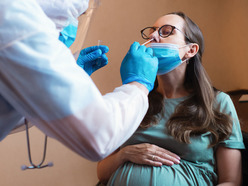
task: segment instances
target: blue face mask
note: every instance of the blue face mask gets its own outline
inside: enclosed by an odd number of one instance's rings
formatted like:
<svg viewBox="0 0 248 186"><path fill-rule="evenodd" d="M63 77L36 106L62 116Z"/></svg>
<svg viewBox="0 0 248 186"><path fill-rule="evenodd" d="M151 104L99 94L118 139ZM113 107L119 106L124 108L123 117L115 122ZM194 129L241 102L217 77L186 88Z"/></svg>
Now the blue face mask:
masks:
<svg viewBox="0 0 248 186"><path fill-rule="evenodd" d="M179 48L178 46L174 44L164 43L150 43L148 47L153 48L153 53L158 59L159 64L158 65L158 70L157 74L160 75L166 74L167 73L173 70L184 62L184 61L181 60L179 54Z"/></svg>
<svg viewBox="0 0 248 186"><path fill-rule="evenodd" d="M77 26L71 25L69 25L63 29L60 33L59 40L63 42L68 48L72 45L76 38L77 30Z"/></svg>

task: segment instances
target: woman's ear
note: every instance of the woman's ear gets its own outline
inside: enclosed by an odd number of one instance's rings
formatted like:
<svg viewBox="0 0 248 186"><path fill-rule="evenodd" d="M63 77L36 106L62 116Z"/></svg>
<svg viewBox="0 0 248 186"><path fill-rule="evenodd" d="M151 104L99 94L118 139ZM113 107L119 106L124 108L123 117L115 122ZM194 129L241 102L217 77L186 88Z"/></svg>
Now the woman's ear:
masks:
<svg viewBox="0 0 248 186"><path fill-rule="evenodd" d="M199 45L196 43L193 43L189 44L189 49L186 54L185 56L186 58L190 58L194 57L197 53L199 49Z"/></svg>

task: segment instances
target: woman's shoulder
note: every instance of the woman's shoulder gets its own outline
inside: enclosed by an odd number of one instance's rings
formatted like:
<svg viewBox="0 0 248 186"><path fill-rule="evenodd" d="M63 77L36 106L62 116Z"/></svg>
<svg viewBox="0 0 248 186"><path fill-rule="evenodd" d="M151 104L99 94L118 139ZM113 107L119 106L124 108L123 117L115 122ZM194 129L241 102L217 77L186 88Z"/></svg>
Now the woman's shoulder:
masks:
<svg viewBox="0 0 248 186"><path fill-rule="evenodd" d="M231 98L227 93L220 91L218 91L216 97L216 103L220 108L221 110L224 109L227 111L229 110L230 111L235 110L235 108L233 102Z"/></svg>
<svg viewBox="0 0 248 186"><path fill-rule="evenodd" d="M228 102L232 100L231 99L230 97L227 93L220 91L218 91L216 95L216 98L217 102L223 102L223 101L227 102L228 100Z"/></svg>

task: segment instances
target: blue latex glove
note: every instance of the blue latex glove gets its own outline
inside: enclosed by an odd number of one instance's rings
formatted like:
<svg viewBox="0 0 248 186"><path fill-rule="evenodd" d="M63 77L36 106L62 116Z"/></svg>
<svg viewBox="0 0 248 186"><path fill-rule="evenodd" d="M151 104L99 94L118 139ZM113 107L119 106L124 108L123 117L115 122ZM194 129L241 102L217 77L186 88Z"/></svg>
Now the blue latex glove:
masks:
<svg viewBox="0 0 248 186"><path fill-rule="evenodd" d="M122 80L123 84L126 84L135 81L140 83L144 85L149 91L149 92L153 89L156 76L158 68L158 61L157 57L153 56L153 50L150 48L145 47L147 46L141 46L138 42L134 42L131 46L128 52L122 62L120 70Z"/></svg>
<svg viewBox="0 0 248 186"><path fill-rule="evenodd" d="M77 64L81 67L87 72L89 76L95 71L102 67L103 67L108 64L108 59L105 53L106 53L110 50L109 49L107 46L103 45L98 45L100 46L94 46L86 48L82 50L81 51L79 56L77 60Z"/></svg>
<svg viewBox="0 0 248 186"><path fill-rule="evenodd" d="M76 38L77 30L77 26L71 25L69 25L63 29L60 33L59 40L63 42L68 48L72 45Z"/></svg>

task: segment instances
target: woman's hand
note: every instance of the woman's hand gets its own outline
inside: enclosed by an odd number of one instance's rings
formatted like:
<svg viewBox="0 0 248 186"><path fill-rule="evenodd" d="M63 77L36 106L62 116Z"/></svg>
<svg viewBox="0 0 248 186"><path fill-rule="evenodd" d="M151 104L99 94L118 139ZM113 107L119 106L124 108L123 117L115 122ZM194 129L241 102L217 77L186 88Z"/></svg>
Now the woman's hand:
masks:
<svg viewBox="0 0 248 186"><path fill-rule="evenodd" d="M144 144L130 145L125 147L117 150L109 156L103 160L99 162L98 163L97 169L97 173L99 180L103 183L107 183L110 177L113 173L119 167L123 164L128 161L138 164L141 164L153 166L159 166L166 165L171 166L174 164L179 164L180 162L180 157L173 153L169 151L152 144L146 143L142 143Z"/></svg>
<svg viewBox="0 0 248 186"><path fill-rule="evenodd" d="M180 162L180 157L177 155L169 151L155 145L147 143L142 143L144 144L130 145L123 148L119 151L121 157L124 161L129 161L138 164L143 164L153 166L159 166L166 165L171 166L174 164L179 164Z"/></svg>

